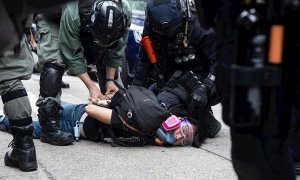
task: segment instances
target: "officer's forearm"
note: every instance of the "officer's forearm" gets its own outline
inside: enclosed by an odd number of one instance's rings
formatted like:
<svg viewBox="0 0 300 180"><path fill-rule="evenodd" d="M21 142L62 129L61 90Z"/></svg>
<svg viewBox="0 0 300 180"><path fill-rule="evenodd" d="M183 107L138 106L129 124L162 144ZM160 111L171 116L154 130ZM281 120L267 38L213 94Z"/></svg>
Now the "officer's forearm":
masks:
<svg viewBox="0 0 300 180"><path fill-rule="evenodd" d="M115 78L116 68L114 68L106 66L106 79L114 79Z"/></svg>
<svg viewBox="0 0 300 180"><path fill-rule="evenodd" d="M89 76L87 72L84 73L77 76L84 82L84 83L89 90L94 89L92 88L97 88Z"/></svg>

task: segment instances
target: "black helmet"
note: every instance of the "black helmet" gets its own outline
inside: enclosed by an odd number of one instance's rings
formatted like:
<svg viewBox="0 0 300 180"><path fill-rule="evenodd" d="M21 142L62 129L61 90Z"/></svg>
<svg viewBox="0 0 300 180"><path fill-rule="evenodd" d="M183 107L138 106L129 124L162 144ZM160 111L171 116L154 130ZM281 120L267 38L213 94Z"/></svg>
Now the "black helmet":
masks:
<svg viewBox="0 0 300 180"><path fill-rule="evenodd" d="M168 36L172 36L176 34L182 27L183 21L184 20L183 15L181 8L181 4L180 0L150 0L147 5L146 8L146 14L148 22L153 31L154 31L159 34Z"/></svg>
<svg viewBox="0 0 300 180"><path fill-rule="evenodd" d="M121 2L117 2L112 0L98 0L93 4L90 22L90 26L89 24L91 34L92 34L95 39L101 46L106 47L110 47L116 42L123 36L125 32L126 22L126 15L124 14Z"/></svg>

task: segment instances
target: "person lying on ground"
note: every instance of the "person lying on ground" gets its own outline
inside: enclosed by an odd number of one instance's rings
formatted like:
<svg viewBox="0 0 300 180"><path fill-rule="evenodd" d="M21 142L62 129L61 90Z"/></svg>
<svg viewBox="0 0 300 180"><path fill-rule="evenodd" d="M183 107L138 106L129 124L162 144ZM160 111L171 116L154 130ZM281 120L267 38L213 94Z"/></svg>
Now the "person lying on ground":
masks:
<svg viewBox="0 0 300 180"><path fill-rule="evenodd" d="M134 86L129 87L130 92L124 89L118 90L116 94L106 97L113 100L101 100L89 99L93 104L73 104L62 102L62 110L60 113L60 118L59 125L64 131L72 133L75 139L82 137L96 142L105 141L105 138L112 138L120 145L130 146L133 145L146 145L154 143L161 145L184 145L182 146L192 145L196 147L200 146L206 137L205 121L202 125L199 120L195 121L193 118L185 116L178 117L171 113L165 109L178 109L178 104L180 108L180 101L169 95L163 93L158 95L158 100L151 91L142 87ZM133 101L137 99L140 101L135 101L140 108L135 108L127 109L129 103L122 98L125 97L130 97ZM38 121L33 121L34 131L33 138L40 138L40 125ZM0 129L8 131L8 121L7 117L3 117L0 123ZM127 117L132 110L132 123L126 116L124 119L124 111ZM137 140L133 143L125 143L133 139ZM148 116L147 117L139 116L140 114ZM110 102L108 109L108 104L102 104ZM165 108L159 104L164 104ZM183 111L180 110L181 116ZM139 126L135 125L140 122ZM141 128L146 125L146 128ZM135 96L129 96L133 94ZM121 139L124 141L119 141Z"/></svg>
<svg viewBox="0 0 300 180"><path fill-rule="evenodd" d="M118 118L113 110L95 105L81 104L73 104L65 102L62 102L62 109L60 116L59 127L63 129L64 131L72 133L75 139L78 138L86 139L98 142L101 141L101 134L99 137L98 131L104 131L102 134L103 138L109 138L110 136L106 130L106 124L112 125L110 123ZM161 136L166 139L168 139L169 144L178 145L192 145L193 130L196 131L196 127L187 120L183 120L175 126L174 131L168 133L164 132L163 125L160 129ZM117 123L112 126L117 126L112 128L116 137L129 138L138 136L134 133L117 128L115 128L119 126ZM0 130L9 132L9 120L7 116L0 116ZM33 120L33 126L34 130L33 134L33 138L38 139L40 138L40 125L38 120ZM152 137L151 142L147 142L148 145L154 143L158 145L162 145L164 143L157 137ZM75 130L78 127L80 135L76 135ZM173 120L177 117L172 116L169 120ZM93 118L92 116L98 117L98 119ZM89 112L90 116L85 112ZM103 121L99 121L100 118ZM174 137L170 137L171 134Z"/></svg>

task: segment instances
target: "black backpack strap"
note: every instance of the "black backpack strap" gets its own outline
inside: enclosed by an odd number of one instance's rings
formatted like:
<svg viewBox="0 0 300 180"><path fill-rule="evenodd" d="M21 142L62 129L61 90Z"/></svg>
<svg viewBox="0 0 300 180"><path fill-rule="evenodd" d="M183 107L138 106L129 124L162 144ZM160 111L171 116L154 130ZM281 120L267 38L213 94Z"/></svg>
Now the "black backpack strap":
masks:
<svg viewBox="0 0 300 180"><path fill-rule="evenodd" d="M113 108L120 103L123 99L124 93L126 93L126 89L123 87L118 83L114 80L110 80L113 81L115 84L119 89L114 95L110 104L110 108L111 107Z"/></svg>
<svg viewBox="0 0 300 180"><path fill-rule="evenodd" d="M112 139L113 141L112 145L115 146L132 147L140 147L151 144L151 138L148 137L136 136L128 138L116 137L114 132L111 126L107 126L107 130L108 134Z"/></svg>

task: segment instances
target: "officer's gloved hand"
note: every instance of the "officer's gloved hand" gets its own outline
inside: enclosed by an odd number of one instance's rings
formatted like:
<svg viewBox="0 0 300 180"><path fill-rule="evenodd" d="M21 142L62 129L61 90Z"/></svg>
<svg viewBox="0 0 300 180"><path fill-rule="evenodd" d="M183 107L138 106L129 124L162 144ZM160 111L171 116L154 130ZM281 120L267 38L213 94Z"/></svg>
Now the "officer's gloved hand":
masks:
<svg viewBox="0 0 300 180"><path fill-rule="evenodd" d="M214 82L211 80L207 78L203 80L201 84L198 85L196 89L192 92L192 98L193 104L199 107L203 107L206 106L209 95L214 85Z"/></svg>
<svg viewBox="0 0 300 180"><path fill-rule="evenodd" d="M199 81L197 77L196 77L192 71L187 71L180 75L180 77L178 79L178 83L185 88L186 91L190 94L192 94L197 87L199 83Z"/></svg>

